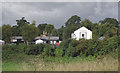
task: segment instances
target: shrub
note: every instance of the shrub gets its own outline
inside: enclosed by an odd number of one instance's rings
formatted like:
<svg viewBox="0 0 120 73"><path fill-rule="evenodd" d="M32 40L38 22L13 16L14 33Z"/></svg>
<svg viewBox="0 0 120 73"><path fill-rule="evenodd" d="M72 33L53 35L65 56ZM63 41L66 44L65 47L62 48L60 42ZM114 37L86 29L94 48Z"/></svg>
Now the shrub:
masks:
<svg viewBox="0 0 120 73"><path fill-rule="evenodd" d="M20 53L24 53L26 48L27 48L27 45L25 44L20 44L15 46L18 46L16 47L16 51Z"/></svg>
<svg viewBox="0 0 120 73"><path fill-rule="evenodd" d="M94 39L93 39L89 41L87 50L86 51L86 55L88 56L89 55L96 56L100 48L99 47L100 44L98 40Z"/></svg>
<svg viewBox="0 0 120 73"><path fill-rule="evenodd" d="M55 56L56 57L62 57L64 53L63 49L59 48L57 48L57 50L56 48L54 52Z"/></svg>
<svg viewBox="0 0 120 73"><path fill-rule="evenodd" d="M79 43L80 42L74 39L70 39L72 40L70 41L69 46L74 47L76 47Z"/></svg>
<svg viewBox="0 0 120 73"><path fill-rule="evenodd" d="M83 54L81 54L81 55L85 54L86 56L86 51L88 47L88 44L89 40L88 40L81 39L80 41L79 39L79 43L76 47L77 51L78 51Z"/></svg>
<svg viewBox="0 0 120 73"><path fill-rule="evenodd" d="M53 56L54 54L54 50L52 46L48 44L46 44L43 51L42 55L45 56Z"/></svg>
<svg viewBox="0 0 120 73"><path fill-rule="evenodd" d="M38 45L35 44L33 45L29 45L26 50L26 53L29 55L37 55L42 53L45 46L44 44L36 44Z"/></svg>
<svg viewBox="0 0 120 73"><path fill-rule="evenodd" d="M116 36L109 38L105 41L100 44L104 43L104 44L99 53L100 54L106 54L112 51L115 51L118 47L118 37Z"/></svg>
<svg viewBox="0 0 120 73"><path fill-rule="evenodd" d="M70 41L71 43L71 39L66 39L62 41L60 45L62 48L68 48L69 46Z"/></svg>

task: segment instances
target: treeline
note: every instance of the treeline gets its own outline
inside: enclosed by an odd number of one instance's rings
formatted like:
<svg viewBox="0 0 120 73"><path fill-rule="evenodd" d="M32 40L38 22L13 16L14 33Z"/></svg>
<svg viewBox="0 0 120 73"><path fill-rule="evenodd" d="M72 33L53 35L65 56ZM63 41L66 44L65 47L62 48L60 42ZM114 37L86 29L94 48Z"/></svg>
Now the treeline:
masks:
<svg viewBox="0 0 120 73"><path fill-rule="evenodd" d="M49 56L58 57L62 57L66 56L69 57L86 56L91 56L98 57L104 55L105 55L111 52L119 50L118 49L118 27L118 22L116 19L112 18L106 18L98 23L93 23L88 19L86 19L82 21L80 17L76 15L75 15L70 18L69 18L65 24L65 25L58 29L55 29L53 25L49 24L39 24L37 27L35 21L31 24L28 22L23 18L19 20L17 20L17 25L13 26L7 25L3 25L2 28L3 32L2 34L3 38L1 38L7 42L9 42L11 36L23 36L24 40L28 41L32 41L34 38L35 37L40 35L44 31L48 33L46 34L51 34L55 36L59 36L62 41L57 49L53 48L53 46L48 44L26 45L27 44L11 45L4 45L3 48L3 52L2 50L3 56L3 60L6 60L11 59L17 56L17 54L35 55L41 55L44 57ZM93 39L89 40L81 39L79 41L69 38L71 37L71 33L82 26L84 26L90 30L92 31L93 35ZM99 38L102 37L102 39Z"/></svg>
<svg viewBox="0 0 120 73"><path fill-rule="evenodd" d="M30 42L37 36L41 36L39 35L43 34L43 32L49 35L52 34L54 36L59 36L60 40L62 41L64 39L69 39L71 37L71 33L78 29L79 28L83 26L87 28L92 31L93 35L93 38L97 38L102 36L109 37L114 37L112 36L117 35L118 31L118 24L119 24L117 20L113 18L106 18L103 20L99 21L99 23L93 23L88 19L84 19L82 22L81 19L79 16L75 15L73 16L72 16L65 22L65 26L60 27L62 28L57 29L53 26L55 25L49 24L38 24L38 26L35 25L37 25L35 21L34 21L31 23L29 23L23 16L20 20L16 20L17 23L18 24L13 26L9 25L3 25L2 28L2 38L6 43L10 43L10 37L13 36L23 36L23 38L25 41L26 42Z"/></svg>

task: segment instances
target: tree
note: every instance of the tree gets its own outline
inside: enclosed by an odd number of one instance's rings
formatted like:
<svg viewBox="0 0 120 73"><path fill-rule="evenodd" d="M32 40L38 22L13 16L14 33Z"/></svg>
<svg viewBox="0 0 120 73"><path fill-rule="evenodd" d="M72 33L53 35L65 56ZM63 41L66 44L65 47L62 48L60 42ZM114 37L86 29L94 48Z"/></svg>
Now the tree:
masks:
<svg viewBox="0 0 120 73"><path fill-rule="evenodd" d="M12 35L12 27L9 25L3 25L2 28L2 38L6 43L10 43L10 38Z"/></svg>
<svg viewBox="0 0 120 73"><path fill-rule="evenodd" d="M85 19L85 20L81 22L81 25L85 27L90 30L92 30L92 23L89 19Z"/></svg>
<svg viewBox="0 0 120 73"><path fill-rule="evenodd" d="M80 27L80 23L81 19L79 16L75 15L73 16L70 18L69 18L65 24L66 26L75 25L79 25Z"/></svg>
<svg viewBox="0 0 120 73"><path fill-rule="evenodd" d="M63 33L64 29L64 26L62 26L62 27L58 29L58 32L59 40L63 41L62 40L64 36L63 35L64 31Z"/></svg>
<svg viewBox="0 0 120 73"><path fill-rule="evenodd" d="M78 27L73 25L72 26L68 26L64 28L64 39L68 39L71 38L71 34L76 30L78 29Z"/></svg>
<svg viewBox="0 0 120 73"><path fill-rule="evenodd" d="M29 42L33 41L35 37L37 37L39 33L39 29L36 27L34 26L36 25L29 24L31 25L26 24L28 25L24 25L22 31L22 36L26 43Z"/></svg>
<svg viewBox="0 0 120 73"><path fill-rule="evenodd" d="M113 18L106 18L103 20L99 21L99 23L103 24L107 23L112 24L114 24L114 26L118 27L118 23L119 24L117 20Z"/></svg>
<svg viewBox="0 0 120 73"><path fill-rule="evenodd" d="M44 33L42 32L45 31L45 28L47 24L40 24L38 25L39 31L39 35Z"/></svg>
<svg viewBox="0 0 120 73"><path fill-rule="evenodd" d="M52 31L52 35L54 36L58 36L58 30L54 28Z"/></svg>
<svg viewBox="0 0 120 73"><path fill-rule="evenodd" d="M54 26L50 24L47 24L45 28L45 32L46 30L47 34L51 34L53 29L54 29Z"/></svg>
<svg viewBox="0 0 120 73"><path fill-rule="evenodd" d="M20 36L21 35L20 30L20 28L16 25L12 27L12 36Z"/></svg>
<svg viewBox="0 0 120 73"><path fill-rule="evenodd" d="M14 31L14 33L17 33L17 35L16 36L21 36L21 31L22 31L22 28L24 25L30 24L29 22L27 22L27 20L25 20L25 17L22 17L20 20L16 20L17 23L17 26L14 26L15 27L16 32ZM14 29L13 29L14 30Z"/></svg>
<svg viewBox="0 0 120 73"><path fill-rule="evenodd" d="M18 26L21 28L25 25L27 24L31 24L29 22L28 23L26 19L25 21L25 17L23 17L19 20L16 20Z"/></svg>
<svg viewBox="0 0 120 73"><path fill-rule="evenodd" d="M118 28L113 25L115 24L106 23L104 24L99 25L99 36L102 36L111 37L115 35L117 35Z"/></svg>

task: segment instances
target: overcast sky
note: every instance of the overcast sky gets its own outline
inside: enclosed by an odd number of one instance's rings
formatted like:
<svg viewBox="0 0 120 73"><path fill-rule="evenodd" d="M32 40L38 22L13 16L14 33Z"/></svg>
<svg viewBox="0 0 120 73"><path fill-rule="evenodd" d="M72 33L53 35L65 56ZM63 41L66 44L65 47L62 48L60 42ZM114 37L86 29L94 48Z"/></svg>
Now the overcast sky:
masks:
<svg viewBox="0 0 120 73"><path fill-rule="evenodd" d="M9 3L5 2L2 5L2 14L3 12L2 17L3 17L2 19L2 23L5 24L15 25L16 24L16 20L20 19L21 17L25 17L26 20L30 22L33 22L31 21L35 20L37 24L44 23L52 24L55 25L56 28L60 28L71 16L76 15L80 16L83 21L86 18L93 22L100 22L98 21L105 19L103 18L109 17L118 19L118 3L116 2L7 2Z"/></svg>

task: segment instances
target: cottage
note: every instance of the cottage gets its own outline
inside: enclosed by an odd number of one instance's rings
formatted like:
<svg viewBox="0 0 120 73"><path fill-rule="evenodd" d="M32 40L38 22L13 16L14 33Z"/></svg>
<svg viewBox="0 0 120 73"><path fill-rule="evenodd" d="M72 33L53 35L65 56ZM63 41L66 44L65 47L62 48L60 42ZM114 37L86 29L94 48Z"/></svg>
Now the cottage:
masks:
<svg viewBox="0 0 120 73"><path fill-rule="evenodd" d="M78 29L71 34L71 38L74 39L78 40L83 38L86 39L92 39L92 31L91 31L85 27L82 27Z"/></svg>
<svg viewBox="0 0 120 73"><path fill-rule="evenodd" d="M37 37L35 38L36 42L43 43L54 44L58 41L59 41L59 37L53 36L47 36L43 37ZM42 41L43 41L44 42L42 42ZM37 44L38 43L36 43L36 44Z"/></svg>

